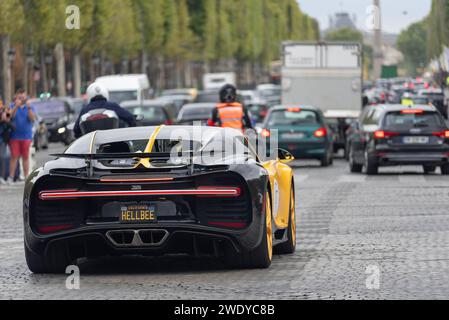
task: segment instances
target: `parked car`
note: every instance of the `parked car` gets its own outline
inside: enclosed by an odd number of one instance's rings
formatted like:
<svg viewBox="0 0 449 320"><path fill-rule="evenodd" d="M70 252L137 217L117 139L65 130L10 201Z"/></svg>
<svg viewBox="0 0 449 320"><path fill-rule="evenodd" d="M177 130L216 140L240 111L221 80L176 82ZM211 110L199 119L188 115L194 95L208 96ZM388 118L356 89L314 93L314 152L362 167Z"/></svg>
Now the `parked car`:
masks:
<svg viewBox="0 0 449 320"><path fill-rule="evenodd" d="M212 116L212 112L216 105L215 103L194 103L192 104L188 104L183 106L178 115L177 124L186 125L192 125L199 122L201 125L206 126L208 121Z"/></svg>
<svg viewBox="0 0 449 320"><path fill-rule="evenodd" d="M328 126L324 116L321 110L315 107L307 106L276 106L270 110L262 126L261 135L266 138L271 136L273 130L277 130L278 136L278 144L279 148L287 150L297 159L318 159L323 167L327 167L333 163L333 135L332 131Z"/></svg>
<svg viewBox="0 0 449 320"><path fill-rule="evenodd" d="M164 124L167 125L173 125L173 119L170 112L167 108L167 104L160 100L147 100L141 104L137 101L129 101L121 103L121 107L127 110L136 116L137 120L137 126L151 126Z"/></svg>
<svg viewBox="0 0 449 320"><path fill-rule="evenodd" d="M409 106L397 105L381 105L383 106L370 107L357 124L357 128L352 135L349 156L350 172L362 172L364 167L367 174L372 175L378 174L379 168L385 166L410 165L422 165L425 173L432 173L440 166L443 175L449 175L449 129L442 116L434 106L424 105Z"/></svg>

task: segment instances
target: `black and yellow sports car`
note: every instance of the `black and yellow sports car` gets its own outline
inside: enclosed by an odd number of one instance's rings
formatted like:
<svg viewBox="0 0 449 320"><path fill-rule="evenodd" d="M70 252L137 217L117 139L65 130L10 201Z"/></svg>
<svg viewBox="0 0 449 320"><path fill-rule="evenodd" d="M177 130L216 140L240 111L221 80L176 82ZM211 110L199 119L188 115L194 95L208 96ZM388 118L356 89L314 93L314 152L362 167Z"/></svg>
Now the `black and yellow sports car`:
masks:
<svg viewBox="0 0 449 320"><path fill-rule="evenodd" d="M287 151L279 150L279 158L262 163L245 136L232 129L172 126L121 129L93 132L74 142L65 152L32 173L26 182L24 197L24 229L26 261L30 270L36 273L59 273L79 258L92 258L104 256L181 254L210 255L222 258L234 267L265 268L270 266L274 249L281 253L294 253L296 244L294 176L287 163L293 159Z"/></svg>

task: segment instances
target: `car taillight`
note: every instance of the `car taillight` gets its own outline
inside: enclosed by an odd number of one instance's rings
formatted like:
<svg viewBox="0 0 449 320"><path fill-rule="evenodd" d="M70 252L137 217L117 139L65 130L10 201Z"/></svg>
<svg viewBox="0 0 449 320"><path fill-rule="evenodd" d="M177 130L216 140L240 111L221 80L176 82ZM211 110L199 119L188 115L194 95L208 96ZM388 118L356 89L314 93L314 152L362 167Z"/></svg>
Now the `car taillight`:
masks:
<svg viewBox="0 0 449 320"><path fill-rule="evenodd" d="M433 133L433 136L435 136L443 138L449 139L449 130L445 130L447 131L437 132Z"/></svg>
<svg viewBox="0 0 449 320"><path fill-rule="evenodd" d="M71 229L75 226L71 225L57 225L55 226L48 226L40 227L39 226L38 231L43 234L47 234L66 230Z"/></svg>
<svg viewBox="0 0 449 320"><path fill-rule="evenodd" d="M374 138L377 139L387 139L392 137L400 134L393 132L389 132L381 130L379 130L374 132Z"/></svg>
<svg viewBox="0 0 449 320"><path fill-rule="evenodd" d="M326 136L327 134L327 130L325 128L321 128L319 129L314 132L314 136L318 138L321 138Z"/></svg>
<svg viewBox="0 0 449 320"><path fill-rule="evenodd" d="M171 120L167 120L166 122L165 120L165 125L173 125L173 122Z"/></svg>
<svg viewBox="0 0 449 320"><path fill-rule="evenodd" d="M420 114L424 113L424 111L420 109L405 109L400 112L403 114Z"/></svg>
<svg viewBox="0 0 449 320"><path fill-rule="evenodd" d="M270 137L271 135L271 134L270 130L266 129L263 129L261 133L262 137Z"/></svg>

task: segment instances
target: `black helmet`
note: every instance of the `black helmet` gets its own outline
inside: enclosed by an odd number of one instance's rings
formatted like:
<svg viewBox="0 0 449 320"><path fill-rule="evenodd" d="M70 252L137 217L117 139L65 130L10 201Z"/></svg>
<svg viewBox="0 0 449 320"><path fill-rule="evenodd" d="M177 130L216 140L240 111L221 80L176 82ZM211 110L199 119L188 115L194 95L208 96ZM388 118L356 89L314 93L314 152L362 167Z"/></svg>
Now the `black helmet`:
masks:
<svg viewBox="0 0 449 320"><path fill-rule="evenodd" d="M230 84L226 84L221 88L219 93L220 97L220 101L223 103L231 103L236 102L237 98L237 91L236 87Z"/></svg>

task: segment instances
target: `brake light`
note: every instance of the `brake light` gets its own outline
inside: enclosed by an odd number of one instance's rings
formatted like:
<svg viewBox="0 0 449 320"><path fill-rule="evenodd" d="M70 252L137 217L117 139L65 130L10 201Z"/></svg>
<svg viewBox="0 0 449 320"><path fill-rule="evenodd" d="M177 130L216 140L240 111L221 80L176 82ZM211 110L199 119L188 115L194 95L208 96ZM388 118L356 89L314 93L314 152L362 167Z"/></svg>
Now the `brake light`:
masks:
<svg viewBox="0 0 449 320"><path fill-rule="evenodd" d="M73 225L59 225L55 226L51 226L39 227L38 230L40 233L45 234L61 231L67 230L73 228Z"/></svg>
<svg viewBox="0 0 449 320"><path fill-rule="evenodd" d="M263 129L261 133L262 137L265 137L266 138L271 136L271 132L267 129Z"/></svg>
<svg viewBox="0 0 449 320"><path fill-rule="evenodd" d="M449 139L449 130L448 130L441 132L437 132L433 133L433 136L435 136L443 138Z"/></svg>
<svg viewBox="0 0 449 320"><path fill-rule="evenodd" d="M390 138L394 136L398 136L400 134L393 132L388 132L381 130L379 130L374 132L374 138L377 139L386 139Z"/></svg>
<svg viewBox="0 0 449 320"><path fill-rule="evenodd" d="M424 110L418 109L405 109L400 112L403 114L420 114L424 113Z"/></svg>
<svg viewBox="0 0 449 320"><path fill-rule="evenodd" d="M327 134L327 130L325 128L321 128L319 129L314 132L314 136L318 138L322 138L326 136Z"/></svg>
<svg viewBox="0 0 449 320"><path fill-rule="evenodd" d="M211 187L201 187L193 189L145 190L128 190L106 191L88 191L68 190L58 191L52 190L40 192L39 196L40 200L46 201L53 200L69 200L85 198L105 198L128 197L159 196L198 196L221 197L239 197L241 193L241 189L237 187Z"/></svg>
<svg viewBox="0 0 449 320"><path fill-rule="evenodd" d="M301 112L301 108L297 107L290 107L292 108L288 108L287 111L290 112Z"/></svg>
<svg viewBox="0 0 449 320"><path fill-rule="evenodd" d="M171 120L167 120L165 123L165 125L173 125L173 122Z"/></svg>
<svg viewBox="0 0 449 320"><path fill-rule="evenodd" d="M209 222L208 224L212 226L230 228L241 229L246 227L246 223L242 222Z"/></svg>

